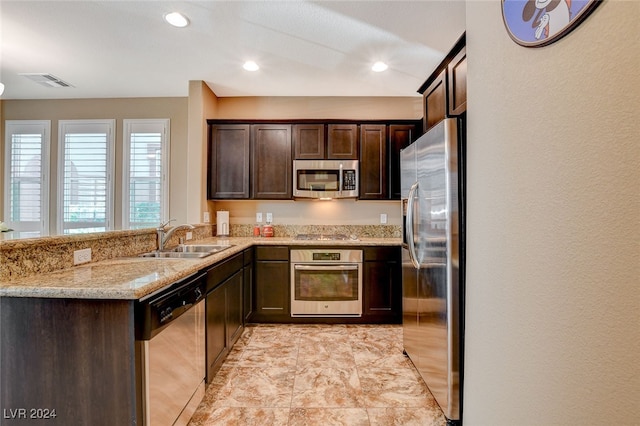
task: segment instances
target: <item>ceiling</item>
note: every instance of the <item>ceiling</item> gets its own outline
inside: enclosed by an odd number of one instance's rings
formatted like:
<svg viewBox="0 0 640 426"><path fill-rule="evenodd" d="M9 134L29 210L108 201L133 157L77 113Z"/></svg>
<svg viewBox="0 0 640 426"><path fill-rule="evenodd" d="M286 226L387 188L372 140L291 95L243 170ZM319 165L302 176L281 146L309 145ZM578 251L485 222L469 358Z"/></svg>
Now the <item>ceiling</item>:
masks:
<svg viewBox="0 0 640 426"><path fill-rule="evenodd" d="M41 99L187 96L189 80L203 80L220 97L243 96L417 96L416 91L464 31L466 6L462 0L436 1L198 1L14 1L0 0L1 33L0 80L5 86L4 99ZM49 73L68 83L74 87L43 87L19 73ZM177 10L189 18L191 24L185 28L174 28L163 21L163 14ZM378 60L386 61L390 69L381 73L371 72L371 65ZM245 71L241 65L247 60L254 60L262 67L256 72Z"/></svg>

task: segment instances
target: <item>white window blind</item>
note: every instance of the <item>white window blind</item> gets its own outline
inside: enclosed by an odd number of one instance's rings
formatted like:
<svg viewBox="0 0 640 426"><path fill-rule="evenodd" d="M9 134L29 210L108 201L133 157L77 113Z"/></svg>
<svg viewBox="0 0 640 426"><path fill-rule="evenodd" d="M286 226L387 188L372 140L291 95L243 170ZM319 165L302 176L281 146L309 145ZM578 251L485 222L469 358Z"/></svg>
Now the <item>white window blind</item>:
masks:
<svg viewBox="0 0 640 426"><path fill-rule="evenodd" d="M169 126L169 119L145 120L123 120L124 130L123 197L125 201L123 205L123 229L134 229L154 227L167 218L168 204L168 194Z"/></svg>
<svg viewBox="0 0 640 426"><path fill-rule="evenodd" d="M106 231L111 229L113 218L113 186L111 178L113 173L114 128L115 120L59 120L59 144L60 150L59 161L59 192L58 225L60 233L67 234Z"/></svg>
<svg viewBox="0 0 640 426"><path fill-rule="evenodd" d="M4 190L5 198L3 218L0 218L10 228L24 235L39 236L48 235L48 220L49 202L48 191L50 132L50 121L14 120L7 120L5 124L5 186Z"/></svg>

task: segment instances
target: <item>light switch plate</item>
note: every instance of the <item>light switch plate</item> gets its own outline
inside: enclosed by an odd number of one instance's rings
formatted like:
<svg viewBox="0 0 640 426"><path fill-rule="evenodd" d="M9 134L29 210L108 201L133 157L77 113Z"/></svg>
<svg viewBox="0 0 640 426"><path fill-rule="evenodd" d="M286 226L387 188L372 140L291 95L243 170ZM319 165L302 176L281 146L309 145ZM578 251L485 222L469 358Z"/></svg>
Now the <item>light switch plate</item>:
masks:
<svg viewBox="0 0 640 426"><path fill-rule="evenodd" d="M382 224L386 224L387 222L387 214L380 214L380 223Z"/></svg>
<svg viewBox="0 0 640 426"><path fill-rule="evenodd" d="M91 248L85 248L87 249L83 249L74 251L74 265L76 265L89 262L91 261Z"/></svg>
<svg viewBox="0 0 640 426"><path fill-rule="evenodd" d="M210 216L209 212L204 212L203 215L203 222L205 223L209 223L210 221Z"/></svg>
<svg viewBox="0 0 640 426"><path fill-rule="evenodd" d="M272 213L268 212L267 214L266 212L266 222L268 223L272 223L273 219Z"/></svg>
<svg viewBox="0 0 640 426"><path fill-rule="evenodd" d="M262 214L262 212L257 212L256 215L256 221L257 223L261 223L263 219Z"/></svg>

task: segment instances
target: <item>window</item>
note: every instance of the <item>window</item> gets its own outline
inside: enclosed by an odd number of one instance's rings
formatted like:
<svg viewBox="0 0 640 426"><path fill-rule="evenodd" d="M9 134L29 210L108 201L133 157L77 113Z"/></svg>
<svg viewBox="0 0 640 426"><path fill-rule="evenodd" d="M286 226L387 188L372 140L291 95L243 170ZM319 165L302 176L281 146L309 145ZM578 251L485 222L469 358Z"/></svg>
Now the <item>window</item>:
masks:
<svg viewBox="0 0 640 426"><path fill-rule="evenodd" d="M65 234L95 232L111 230L113 222L113 186L112 182L115 120L59 120L59 175L58 233Z"/></svg>
<svg viewBox="0 0 640 426"><path fill-rule="evenodd" d="M169 148L169 119L158 119L156 120L123 120L124 130L123 199L123 229L134 229L155 227L167 217L168 207L168 190Z"/></svg>
<svg viewBox="0 0 640 426"><path fill-rule="evenodd" d="M22 232L33 233L33 237L48 235L49 189L49 168L50 131L51 121L9 120L5 123L5 185L4 192L6 201L4 207L3 220L9 228Z"/></svg>

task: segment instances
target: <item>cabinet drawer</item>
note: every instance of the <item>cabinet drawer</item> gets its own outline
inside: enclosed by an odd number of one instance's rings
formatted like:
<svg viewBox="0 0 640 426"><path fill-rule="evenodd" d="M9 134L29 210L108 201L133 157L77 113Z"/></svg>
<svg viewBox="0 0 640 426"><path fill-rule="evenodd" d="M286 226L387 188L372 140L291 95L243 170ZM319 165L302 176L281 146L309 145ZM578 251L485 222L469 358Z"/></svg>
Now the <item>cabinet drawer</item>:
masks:
<svg viewBox="0 0 640 426"><path fill-rule="evenodd" d="M229 277L243 268L243 253L239 253L232 257L210 268L207 274L207 285L206 289L208 293L223 282Z"/></svg>
<svg viewBox="0 0 640 426"><path fill-rule="evenodd" d="M394 246L390 246L386 247L364 248L364 261L395 261L399 260L401 252L400 247Z"/></svg>
<svg viewBox="0 0 640 426"><path fill-rule="evenodd" d="M258 261L289 261L289 250L287 246L257 246L255 253L255 259Z"/></svg>

